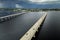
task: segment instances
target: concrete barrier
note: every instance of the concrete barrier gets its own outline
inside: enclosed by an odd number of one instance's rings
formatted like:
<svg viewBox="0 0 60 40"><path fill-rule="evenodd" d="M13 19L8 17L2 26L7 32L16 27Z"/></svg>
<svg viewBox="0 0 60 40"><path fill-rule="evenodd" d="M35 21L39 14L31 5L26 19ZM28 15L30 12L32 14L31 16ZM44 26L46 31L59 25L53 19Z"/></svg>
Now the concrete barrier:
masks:
<svg viewBox="0 0 60 40"><path fill-rule="evenodd" d="M35 36L36 31L38 31L38 29L42 23L44 19L47 15L47 13L46 13L34 24L23 36L18 40L31 40L33 36L34 38Z"/></svg>

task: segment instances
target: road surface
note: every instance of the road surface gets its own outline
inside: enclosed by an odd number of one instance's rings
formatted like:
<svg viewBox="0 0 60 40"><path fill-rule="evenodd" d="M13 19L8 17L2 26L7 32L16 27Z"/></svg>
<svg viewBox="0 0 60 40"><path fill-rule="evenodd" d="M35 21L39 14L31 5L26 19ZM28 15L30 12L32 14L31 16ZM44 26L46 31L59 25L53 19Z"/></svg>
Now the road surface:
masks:
<svg viewBox="0 0 60 40"><path fill-rule="evenodd" d="M36 21L37 23L37 20L45 13L40 12L42 13L38 12L30 12L32 13L27 13L19 16L15 18L8 21L7 21L0 23L0 40L18 40L31 28Z"/></svg>

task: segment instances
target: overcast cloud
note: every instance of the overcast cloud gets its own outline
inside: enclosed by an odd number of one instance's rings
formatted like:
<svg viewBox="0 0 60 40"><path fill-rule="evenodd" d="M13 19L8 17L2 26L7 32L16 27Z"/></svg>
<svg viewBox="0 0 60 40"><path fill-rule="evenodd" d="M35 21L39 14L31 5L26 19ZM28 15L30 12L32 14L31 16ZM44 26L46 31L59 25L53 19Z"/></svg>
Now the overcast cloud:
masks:
<svg viewBox="0 0 60 40"><path fill-rule="evenodd" d="M14 2L23 1L33 3L40 3L51 2L56 2L56 1L60 2L60 0L0 0L0 2L7 2L7 1L11 2L9 1Z"/></svg>
<svg viewBox="0 0 60 40"><path fill-rule="evenodd" d="M3 7L12 7L13 9L14 6L18 8L29 7L37 7L37 5L42 4L43 5L51 3L60 3L60 0L0 0L0 8ZM21 3L21 1L22 1L22 2Z"/></svg>

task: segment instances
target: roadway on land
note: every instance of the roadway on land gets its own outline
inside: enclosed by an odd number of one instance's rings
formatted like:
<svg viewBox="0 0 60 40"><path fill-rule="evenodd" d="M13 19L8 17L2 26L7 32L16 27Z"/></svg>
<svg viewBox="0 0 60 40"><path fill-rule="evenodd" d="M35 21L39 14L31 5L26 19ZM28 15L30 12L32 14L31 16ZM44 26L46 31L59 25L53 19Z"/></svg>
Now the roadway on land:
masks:
<svg viewBox="0 0 60 40"><path fill-rule="evenodd" d="M60 11L50 11L46 13L48 13L48 14L44 22L42 27L39 32L37 38L36 36L35 40L60 40Z"/></svg>
<svg viewBox="0 0 60 40"><path fill-rule="evenodd" d="M40 17L43 17L41 16L45 13L39 12L29 12L31 13L27 13L19 16L15 18L8 21L7 21L0 23L0 40L18 40L31 28L35 22L37 22Z"/></svg>

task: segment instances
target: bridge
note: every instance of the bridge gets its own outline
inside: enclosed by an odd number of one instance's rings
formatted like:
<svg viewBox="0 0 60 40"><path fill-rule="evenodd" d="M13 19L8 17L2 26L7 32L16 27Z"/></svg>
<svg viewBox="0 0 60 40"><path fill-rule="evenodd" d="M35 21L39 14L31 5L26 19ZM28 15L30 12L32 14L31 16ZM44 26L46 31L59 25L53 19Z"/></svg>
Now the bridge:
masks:
<svg viewBox="0 0 60 40"><path fill-rule="evenodd" d="M59 20L60 16L60 11L48 11L46 12L42 11L40 12L30 12L26 13L28 12L22 13L13 14L6 16L1 16L0 19L0 40L49 40L60 39L60 24L59 26L60 22L60 18Z"/></svg>
<svg viewBox="0 0 60 40"><path fill-rule="evenodd" d="M12 14L7 16L2 16L2 17L0 17L0 38L1 40L19 40L21 38L21 40L24 40L27 39L27 40L32 38L35 33L38 29L44 19L46 15L46 13L43 12L17 13L17 14ZM28 38L27 38L24 35L26 35L26 32L28 35L31 35L31 38L29 36L27 36ZM30 33L33 33L33 34L30 34ZM30 31L29 30L30 30ZM35 31L34 31L35 30ZM28 33L27 32L28 32ZM22 37L22 38L21 37Z"/></svg>

